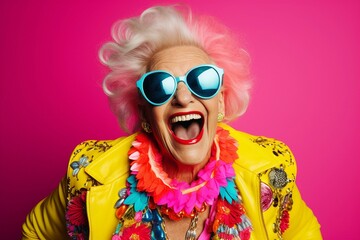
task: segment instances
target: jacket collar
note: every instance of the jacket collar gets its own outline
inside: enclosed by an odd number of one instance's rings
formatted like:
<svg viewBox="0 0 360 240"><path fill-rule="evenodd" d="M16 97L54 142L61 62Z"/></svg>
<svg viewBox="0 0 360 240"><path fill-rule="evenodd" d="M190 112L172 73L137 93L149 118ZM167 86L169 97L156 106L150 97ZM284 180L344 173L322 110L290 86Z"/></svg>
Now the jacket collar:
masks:
<svg viewBox="0 0 360 240"><path fill-rule="evenodd" d="M275 156L271 155L256 143L257 136L255 136L239 131L238 131L226 124L220 123L219 126L229 131L230 135L237 140L238 144L238 148L237 152L239 157L235 162L235 165L239 165L240 167L245 169L256 174L258 174L275 166L278 162Z"/></svg>
<svg viewBox="0 0 360 240"><path fill-rule="evenodd" d="M98 159L91 164L85 168L86 173L88 174L101 184L108 184L125 175L128 175L129 170L128 151L137 134L132 135L124 138L120 138L111 143L112 147L104 153L98 156L94 156Z"/></svg>

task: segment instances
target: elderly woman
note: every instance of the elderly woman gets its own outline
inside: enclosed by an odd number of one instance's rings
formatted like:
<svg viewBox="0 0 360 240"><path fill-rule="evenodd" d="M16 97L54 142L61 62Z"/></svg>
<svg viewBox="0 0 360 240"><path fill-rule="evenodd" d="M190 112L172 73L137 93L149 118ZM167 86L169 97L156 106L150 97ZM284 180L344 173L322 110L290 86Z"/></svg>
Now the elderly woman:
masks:
<svg viewBox="0 0 360 240"><path fill-rule="evenodd" d="M239 239L321 239L320 227L314 215L301 198L295 183L296 175L296 163L291 151L284 143L269 138L253 136L233 129L224 123L244 113L248 103L249 76L248 69L248 55L237 44L229 30L209 17L194 17L189 10L181 11L174 7L155 7L146 10L140 17L123 20L114 25L112 32L114 41L104 45L100 52L101 61L111 69L104 81L104 89L123 128L134 134L111 141L87 141L78 145L71 156L67 175L53 193L37 205L28 216L23 226L23 239L30 239Z"/></svg>

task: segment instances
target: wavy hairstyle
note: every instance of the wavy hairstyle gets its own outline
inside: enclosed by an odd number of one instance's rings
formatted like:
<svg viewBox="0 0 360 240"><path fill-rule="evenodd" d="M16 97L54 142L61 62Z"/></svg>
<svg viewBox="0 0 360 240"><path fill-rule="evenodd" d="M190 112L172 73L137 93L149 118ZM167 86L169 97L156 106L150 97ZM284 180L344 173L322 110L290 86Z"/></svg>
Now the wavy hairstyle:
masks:
<svg viewBox="0 0 360 240"><path fill-rule="evenodd" d="M116 22L112 28L112 35L113 41L104 44L99 52L100 61L111 70L103 81L104 92L108 95L111 107L124 131L132 133L139 128L139 116L138 105L140 101L140 96L136 87L136 82L142 74L146 73L152 56L158 51L169 47L183 45L191 45L199 47L207 53L216 65L224 69L224 79L225 121L231 121L245 112L249 101L250 77L248 69L249 59L247 52L239 46L238 42L229 29L209 16L194 16L189 8L180 8L176 6L158 6L147 9L138 17L126 19Z"/></svg>

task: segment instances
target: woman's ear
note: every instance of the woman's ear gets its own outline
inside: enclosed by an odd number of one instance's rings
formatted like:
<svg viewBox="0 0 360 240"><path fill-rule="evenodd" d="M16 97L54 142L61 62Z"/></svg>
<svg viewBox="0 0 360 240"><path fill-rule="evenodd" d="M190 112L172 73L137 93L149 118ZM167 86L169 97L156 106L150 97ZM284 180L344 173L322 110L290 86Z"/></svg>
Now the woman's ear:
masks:
<svg viewBox="0 0 360 240"><path fill-rule="evenodd" d="M223 113L221 114L225 115L225 108L224 93L224 92L222 88L218 94L218 113Z"/></svg>
<svg viewBox="0 0 360 240"><path fill-rule="evenodd" d="M147 109L144 104L138 104L138 108L140 121L140 127L147 133L152 133L151 124L148 122L146 117L147 113L146 109Z"/></svg>

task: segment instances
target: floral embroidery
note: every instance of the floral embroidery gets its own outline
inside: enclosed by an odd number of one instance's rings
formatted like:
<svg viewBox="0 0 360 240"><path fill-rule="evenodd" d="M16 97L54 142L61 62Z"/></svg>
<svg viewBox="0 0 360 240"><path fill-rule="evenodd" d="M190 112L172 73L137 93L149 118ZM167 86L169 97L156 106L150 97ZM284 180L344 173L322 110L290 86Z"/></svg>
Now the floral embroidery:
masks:
<svg viewBox="0 0 360 240"><path fill-rule="evenodd" d="M293 202L292 195L292 191L290 188L284 189L286 188L274 188L273 193L273 206L279 208L278 213L279 211L274 227L274 232L279 234L278 235L281 240L282 238L282 234L289 228L290 222L290 214L289 212L292 208ZM287 181L294 181L292 180L291 180L287 179ZM283 194L285 190L286 194ZM271 170L270 173L272 172Z"/></svg>
<svg viewBox="0 0 360 240"><path fill-rule="evenodd" d="M93 160L93 151L100 152L107 150L112 146L105 142L95 141L88 141L82 143L74 150L70 165L68 172L67 181L68 196L67 197L67 206L65 214L68 235L74 240L79 240L88 239L89 235L89 226L86 209L86 195L88 190L93 186L99 185L99 183L93 178L88 175L83 171Z"/></svg>
<svg viewBox="0 0 360 240"><path fill-rule="evenodd" d="M240 239L242 240L246 240L250 239L251 233L250 228L248 228L240 232Z"/></svg>
<svg viewBox="0 0 360 240"><path fill-rule="evenodd" d="M85 147L87 147L87 151L96 150L98 152L105 152L111 148L112 146L107 143L109 142L103 141L88 141L84 143Z"/></svg>
<svg viewBox="0 0 360 240"><path fill-rule="evenodd" d="M258 175L262 182L261 183L261 198L262 210L265 211L272 206L278 209L278 213L273 226L273 230L281 240L284 232L289 228L290 222L290 212L293 203L292 196L292 189L294 185L288 183L293 183L295 180L295 175L294 160L290 149L283 143L274 139L269 139L261 137L256 137L253 142L264 148L268 149L276 158L282 159L282 164L278 167L274 167L265 171Z"/></svg>
<svg viewBox="0 0 360 240"><path fill-rule="evenodd" d="M70 166L73 170L72 174L73 176L77 176L78 172L79 174L80 169L89 165L89 160L87 156L83 155L79 160L80 161L75 161L70 164Z"/></svg>
<svg viewBox="0 0 360 240"><path fill-rule="evenodd" d="M235 202L232 204L228 202L221 199L217 200L219 201L217 205L217 214L215 218L222 222L226 225L230 227L233 227L236 223L241 222L241 218L240 217L245 213L244 209L239 203Z"/></svg>
<svg viewBox="0 0 360 240"><path fill-rule="evenodd" d="M274 139L270 139L262 137L257 137L256 139L252 139L252 141L265 148L269 148L269 149L275 157L284 156L286 157L286 162L290 164L288 165L292 165L294 164L294 160L292 155L288 147L282 142L278 141Z"/></svg>
<svg viewBox="0 0 360 240"><path fill-rule="evenodd" d="M138 240L150 240L150 229L147 225L143 224L134 224L124 229L121 239Z"/></svg>
<svg viewBox="0 0 360 240"><path fill-rule="evenodd" d="M75 240L82 239L86 239L88 234L88 222L86 210L86 195L87 191L85 190L81 190L81 192L76 196L71 199L68 203L65 218L66 218L67 226L68 233L71 238Z"/></svg>
<svg viewBox="0 0 360 240"><path fill-rule="evenodd" d="M219 238L222 240L233 240L233 236L234 235L223 232L220 232L222 233L219 233Z"/></svg>
<svg viewBox="0 0 360 240"><path fill-rule="evenodd" d="M247 240L250 238L251 224L249 220L245 214L245 210L241 202L242 201L233 201L230 203L223 198L219 198L216 204L216 209L215 218L213 224L213 229L214 235L212 239L227 239L232 240L236 239Z"/></svg>
<svg viewBox="0 0 360 240"><path fill-rule="evenodd" d="M289 225L289 220L290 216L288 211L286 210L285 209L282 213L280 221L280 226L279 226L281 234L282 234L288 229Z"/></svg>
<svg viewBox="0 0 360 240"><path fill-rule="evenodd" d="M94 141L90 140L92 141L86 141L79 144L76 149L73 153L72 159L74 159L78 154L84 150L88 152L90 151L105 152L111 148L113 146L106 141Z"/></svg>

